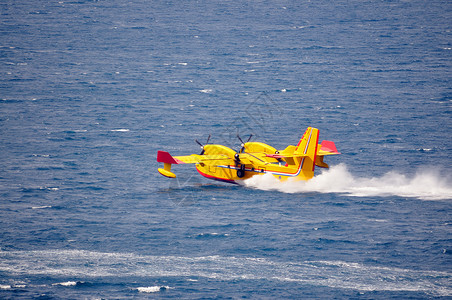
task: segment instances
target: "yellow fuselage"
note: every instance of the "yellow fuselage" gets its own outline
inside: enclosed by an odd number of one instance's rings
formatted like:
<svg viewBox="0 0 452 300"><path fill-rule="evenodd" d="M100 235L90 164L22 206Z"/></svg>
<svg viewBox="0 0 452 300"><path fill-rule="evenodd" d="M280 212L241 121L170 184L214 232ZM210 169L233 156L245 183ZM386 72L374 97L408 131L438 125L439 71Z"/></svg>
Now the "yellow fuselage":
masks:
<svg viewBox="0 0 452 300"><path fill-rule="evenodd" d="M285 180L289 178L295 177L300 180L308 180L314 176L314 172L306 171L302 173L302 160L308 158L278 159L267 156L265 154L274 154L278 152L276 149L266 144L258 142L250 142L245 144L246 153L241 153L240 162L235 159L236 152L228 147L221 145L207 145L204 147L205 155L226 155L232 160L226 160L223 165L220 160L205 161L196 164L196 168L199 173L205 177L210 179L234 183L238 181L247 179L257 175L261 175L269 173L281 180ZM242 155L246 155L244 159Z"/></svg>

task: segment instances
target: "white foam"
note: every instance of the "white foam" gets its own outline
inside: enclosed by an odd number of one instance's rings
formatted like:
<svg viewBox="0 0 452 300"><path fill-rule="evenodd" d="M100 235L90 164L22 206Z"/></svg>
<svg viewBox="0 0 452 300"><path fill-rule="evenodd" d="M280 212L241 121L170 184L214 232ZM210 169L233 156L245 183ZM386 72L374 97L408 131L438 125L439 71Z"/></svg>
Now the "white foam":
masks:
<svg viewBox="0 0 452 300"><path fill-rule="evenodd" d="M199 91L202 93L210 93L214 90L210 89L204 89Z"/></svg>
<svg viewBox="0 0 452 300"><path fill-rule="evenodd" d="M48 250L46 251L0 251L0 272L22 276L32 275L53 276L63 276L76 278L97 277L170 277L203 278L226 281L243 280L264 280L286 282L295 282L316 286L323 286L340 289L348 289L362 291L406 291L421 292L431 295L452 296L452 273L439 271L406 269L390 267L381 267L352 262L340 261L274 261L263 258L247 257L215 256L193 257L138 255L131 253L107 253L77 250ZM138 291L145 293L153 293L169 288L165 286L137 287ZM74 286L73 281L59 283L59 285ZM5 285L6 290L10 287Z"/></svg>
<svg viewBox="0 0 452 300"><path fill-rule="evenodd" d="M110 131L114 132L128 132L131 130L127 129L115 129Z"/></svg>
<svg viewBox="0 0 452 300"><path fill-rule="evenodd" d="M77 284L77 282L73 281L66 281L68 282L55 283L51 285L58 286L76 286Z"/></svg>
<svg viewBox="0 0 452 300"><path fill-rule="evenodd" d="M427 200L439 200L452 199L452 186L447 179L436 173L430 172L420 172L411 178L396 172L390 172L380 177L365 178L355 177L350 173L345 164L340 164L325 171L308 181L296 181L291 179L281 182L270 174L255 176L244 181L244 186L265 190L275 190L287 193L305 193L309 192L328 193L336 193L358 197L381 196L389 196L412 197Z"/></svg>
<svg viewBox="0 0 452 300"><path fill-rule="evenodd" d="M10 285L0 285L0 289L7 290L5 289L10 289L13 287Z"/></svg>
<svg viewBox="0 0 452 300"><path fill-rule="evenodd" d="M45 205L47 206L37 206L31 208L33 209L43 209L50 208L53 206L49 206Z"/></svg>
<svg viewBox="0 0 452 300"><path fill-rule="evenodd" d="M32 154L33 157L46 157L47 158L51 156L47 154L48 155L40 154Z"/></svg>
<svg viewBox="0 0 452 300"><path fill-rule="evenodd" d="M169 286L152 286L150 287L139 287L136 289L140 292L145 293L153 293L158 292L169 289Z"/></svg>

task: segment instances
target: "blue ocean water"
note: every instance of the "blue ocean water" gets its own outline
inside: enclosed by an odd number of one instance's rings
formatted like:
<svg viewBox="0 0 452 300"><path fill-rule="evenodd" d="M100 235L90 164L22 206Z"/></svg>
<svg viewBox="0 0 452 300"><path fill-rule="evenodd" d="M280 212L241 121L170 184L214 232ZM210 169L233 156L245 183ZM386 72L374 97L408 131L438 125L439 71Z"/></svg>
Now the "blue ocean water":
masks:
<svg viewBox="0 0 452 300"><path fill-rule="evenodd" d="M399 299L452 298L452 184L450 155L452 148L452 62L451 3L446 1L285 1L39 1L5 0L0 7L0 298L38 299L210 298ZM157 172L156 152L163 149L177 156L201 151L194 139L225 144L238 150L237 134L281 148L297 143L307 126L320 128L320 138L334 141L342 155L328 157L329 171L318 171L313 181L281 184L264 177L237 186L210 181L198 175L193 166L174 166L178 179L163 178Z"/></svg>

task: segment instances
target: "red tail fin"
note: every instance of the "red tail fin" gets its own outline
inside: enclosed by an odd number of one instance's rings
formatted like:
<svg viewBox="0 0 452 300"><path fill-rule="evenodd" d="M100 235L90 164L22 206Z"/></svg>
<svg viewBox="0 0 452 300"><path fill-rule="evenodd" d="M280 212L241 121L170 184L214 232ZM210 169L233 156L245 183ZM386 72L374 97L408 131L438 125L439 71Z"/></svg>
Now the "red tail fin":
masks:
<svg viewBox="0 0 452 300"><path fill-rule="evenodd" d="M157 156L157 162L172 164L178 164L178 162L172 157L170 153L163 151L158 151Z"/></svg>

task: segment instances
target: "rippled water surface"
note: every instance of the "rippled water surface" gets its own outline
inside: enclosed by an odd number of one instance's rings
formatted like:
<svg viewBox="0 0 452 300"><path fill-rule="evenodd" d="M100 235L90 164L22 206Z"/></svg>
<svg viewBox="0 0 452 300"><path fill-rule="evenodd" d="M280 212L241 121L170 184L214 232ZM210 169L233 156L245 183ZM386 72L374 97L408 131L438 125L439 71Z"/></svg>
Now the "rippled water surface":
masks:
<svg viewBox="0 0 452 300"><path fill-rule="evenodd" d="M452 186L451 59L452 51L451 4L443 1L132 1L7 1L0 5L0 298L88 299L171 298L288 298L416 299L452 297ZM342 155L327 157L330 170L316 170L316 177L308 182L283 182L262 175L235 186L211 181L200 176L192 165L172 167L178 178L171 180L157 174L156 152L163 149L177 156L200 152L195 139L228 145L238 151L240 144L236 134L283 149L290 144L296 144L309 125L320 129L320 139L333 140Z"/></svg>

